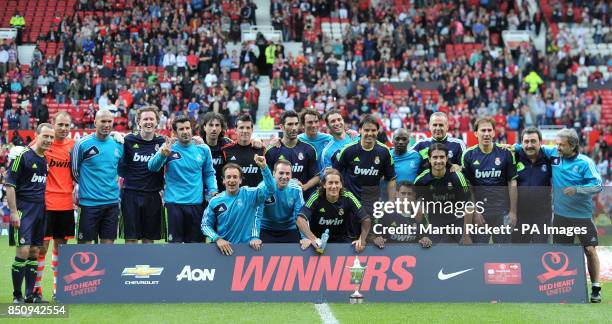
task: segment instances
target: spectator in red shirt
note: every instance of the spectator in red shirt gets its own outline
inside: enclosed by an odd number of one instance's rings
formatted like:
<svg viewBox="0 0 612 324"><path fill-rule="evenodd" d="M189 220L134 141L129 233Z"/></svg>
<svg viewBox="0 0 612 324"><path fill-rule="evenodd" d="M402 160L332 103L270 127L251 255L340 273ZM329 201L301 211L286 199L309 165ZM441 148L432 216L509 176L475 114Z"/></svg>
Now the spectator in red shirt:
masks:
<svg viewBox="0 0 612 324"><path fill-rule="evenodd" d="M102 64L103 62L103 65L110 69L112 69L113 68L114 58L111 52L109 51L107 51L103 57Z"/></svg>
<svg viewBox="0 0 612 324"><path fill-rule="evenodd" d="M506 128L506 117L504 113L502 108L499 108L496 115L495 114L494 119L496 123L496 129L498 133L503 129L504 131Z"/></svg>
<svg viewBox="0 0 612 324"><path fill-rule="evenodd" d="M459 119L459 131L463 133L464 132L468 132L472 130L471 119L469 113L467 110L463 110Z"/></svg>

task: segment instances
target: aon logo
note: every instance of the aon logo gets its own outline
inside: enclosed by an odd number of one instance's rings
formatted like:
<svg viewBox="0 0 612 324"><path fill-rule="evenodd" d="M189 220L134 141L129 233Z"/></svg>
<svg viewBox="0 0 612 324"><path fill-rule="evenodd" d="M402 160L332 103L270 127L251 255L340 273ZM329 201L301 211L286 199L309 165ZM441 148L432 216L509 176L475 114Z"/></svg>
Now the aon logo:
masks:
<svg viewBox="0 0 612 324"><path fill-rule="evenodd" d="M495 170L495 168L492 168L494 169L484 171L476 170L475 171L475 177L478 178L486 178L497 177L501 177L501 170Z"/></svg>
<svg viewBox="0 0 612 324"><path fill-rule="evenodd" d="M136 162L148 162L153 156L153 154L147 155L141 155L136 152L135 153L133 157L133 161Z"/></svg>
<svg viewBox="0 0 612 324"><path fill-rule="evenodd" d="M46 176L42 176L35 174L34 174L31 179L31 182L36 183L46 183Z"/></svg>
<svg viewBox="0 0 612 324"><path fill-rule="evenodd" d="M176 276L177 281L187 280L188 281L213 281L214 279L216 269L204 269L192 268L188 265L185 265L181 273Z"/></svg>

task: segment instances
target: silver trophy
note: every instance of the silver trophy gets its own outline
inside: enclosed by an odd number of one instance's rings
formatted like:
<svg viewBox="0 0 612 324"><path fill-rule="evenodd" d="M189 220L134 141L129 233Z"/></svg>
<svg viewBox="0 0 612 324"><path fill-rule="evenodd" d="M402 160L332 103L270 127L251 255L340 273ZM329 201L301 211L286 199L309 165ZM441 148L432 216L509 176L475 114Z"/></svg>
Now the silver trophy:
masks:
<svg viewBox="0 0 612 324"><path fill-rule="evenodd" d="M349 267L351 274L351 282L355 284L356 286L354 293L350 297L350 304L362 304L364 300L364 296L358 291L364 275L367 266L361 266L359 259L356 256L354 261L353 266Z"/></svg>

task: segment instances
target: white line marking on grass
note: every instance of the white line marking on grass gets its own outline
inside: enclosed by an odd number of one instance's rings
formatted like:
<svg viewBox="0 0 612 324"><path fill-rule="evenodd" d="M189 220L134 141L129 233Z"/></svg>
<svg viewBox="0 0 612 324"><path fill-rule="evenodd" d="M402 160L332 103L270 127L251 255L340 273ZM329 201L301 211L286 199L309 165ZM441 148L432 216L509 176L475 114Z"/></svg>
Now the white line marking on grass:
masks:
<svg viewBox="0 0 612 324"><path fill-rule="evenodd" d="M327 303L324 303L320 304L315 304L315 307L320 316L322 320L323 324L339 324L339 322L335 317L333 314L331 309Z"/></svg>

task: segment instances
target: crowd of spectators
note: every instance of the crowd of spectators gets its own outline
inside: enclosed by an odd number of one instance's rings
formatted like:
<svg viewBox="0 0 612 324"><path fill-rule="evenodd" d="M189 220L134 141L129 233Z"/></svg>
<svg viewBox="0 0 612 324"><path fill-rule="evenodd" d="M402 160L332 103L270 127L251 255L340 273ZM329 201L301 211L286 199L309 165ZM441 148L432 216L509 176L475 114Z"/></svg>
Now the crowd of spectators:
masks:
<svg viewBox="0 0 612 324"><path fill-rule="evenodd" d="M119 129L133 128L137 108L153 104L163 111L161 127L166 129L178 113L196 120L207 111L222 112L231 128L238 113L250 113L256 118L260 93L257 84L260 74L270 75L272 111L297 110L312 106L322 113L334 107L342 110L349 125L354 128L362 113L376 113L387 131L405 127L412 131L425 131L430 113L444 110L449 116L451 131L456 135L471 130L473 119L487 115L494 116L498 124L498 140L503 141L507 132L534 125L559 125L573 127L585 134L592 129L610 134L610 126L601 124L602 98L585 92L589 82L604 82L603 75L589 74L582 67L590 65L612 65L609 58L584 53L581 33L562 28L557 34L548 33L546 52L539 52L530 43L512 49L505 46L500 35L503 30L523 30L539 34L548 27L543 21L541 12L531 5L536 1L342 0L271 0L270 12L273 26L281 31L283 40L303 42L303 48L296 54L285 52L281 44L272 44L261 35L254 41L240 43L240 31L256 23L253 1L188 0L167 2L159 0L79 0L74 16L54 18L54 28L40 41L59 41L61 45L57 55L49 55L36 48L32 65L26 68L17 64L16 45L9 41L0 46L0 92L17 95L17 106L5 95L2 117L10 130L32 128L36 123L49 120L49 104L72 104L77 128L91 127L96 109L108 109L116 114ZM610 25L607 2L601 1L576 1L585 27ZM340 38L333 38L320 30L321 21L329 19L348 23ZM475 44L469 51L447 55L449 47L462 44ZM553 12L553 20L571 22L572 10ZM599 28L596 42L611 42L611 37ZM393 85L396 81L411 85L400 93ZM238 41L240 50L227 51L226 44ZM416 86L423 83L438 85L428 91ZM274 47L272 58L266 57L270 46ZM605 154L599 159L608 161L607 148Z"/></svg>

